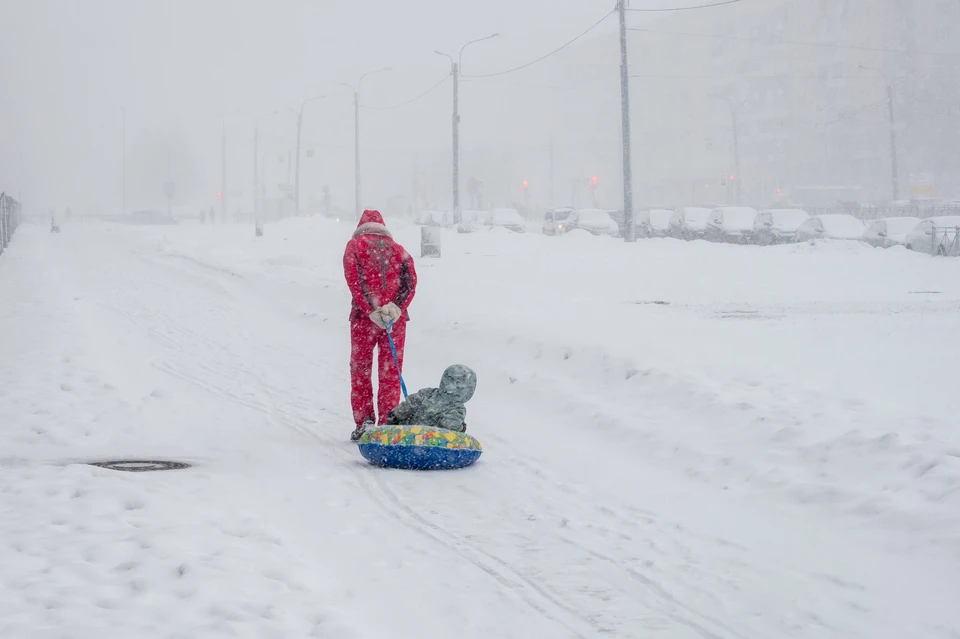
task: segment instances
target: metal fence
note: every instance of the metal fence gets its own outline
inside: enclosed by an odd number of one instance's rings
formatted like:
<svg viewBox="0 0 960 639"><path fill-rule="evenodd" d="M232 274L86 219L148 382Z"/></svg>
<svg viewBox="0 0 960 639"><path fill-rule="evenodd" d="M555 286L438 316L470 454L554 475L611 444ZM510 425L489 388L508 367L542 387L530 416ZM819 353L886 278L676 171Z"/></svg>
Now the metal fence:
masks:
<svg viewBox="0 0 960 639"><path fill-rule="evenodd" d="M942 256L960 257L960 227L934 227L933 234L932 254Z"/></svg>
<svg viewBox="0 0 960 639"><path fill-rule="evenodd" d="M800 207L812 216L828 214L848 214L867 222L875 221L880 219L892 217L909 217L926 218L942 216L960 216L960 205L934 205L912 204L910 205L884 206L850 206L838 205L822 207Z"/></svg>
<svg viewBox="0 0 960 639"><path fill-rule="evenodd" d="M13 235L19 225L21 220L20 205L16 200L8 196L4 193L0 193L0 256L6 250Z"/></svg>

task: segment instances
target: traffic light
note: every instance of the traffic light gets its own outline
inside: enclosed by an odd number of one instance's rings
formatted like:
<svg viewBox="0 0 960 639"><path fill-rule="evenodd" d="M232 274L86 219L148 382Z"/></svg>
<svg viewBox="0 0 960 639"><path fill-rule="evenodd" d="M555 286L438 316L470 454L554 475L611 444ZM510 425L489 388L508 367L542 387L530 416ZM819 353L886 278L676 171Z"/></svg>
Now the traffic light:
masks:
<svg viewBox="0 0 960 639"><path fill-rule="evenodd" d="M729 179L731 182L735 181L736 178L735 175L731 175L730 174Z"/></svg>
<svg viewBox="0 0 960 639"><path fill-rule="evenodd" d="M597 188L598 182L598 178L597 176L593 176L591 180L590 187L589 185L590 190L594 190Z"/></svg>
<svg viewBox="0 0 960 639"><path fill-rule="evenodd" d="M218 191L217 196L218 201L221 201L222 199L222 193Z"/></svg>
<svg viewBox="0 0 960 639"><path fill-rule="evenodd" d="M529 184L527 180L523 180L522 184L521 191L525 192L528 190Z"/></svg>

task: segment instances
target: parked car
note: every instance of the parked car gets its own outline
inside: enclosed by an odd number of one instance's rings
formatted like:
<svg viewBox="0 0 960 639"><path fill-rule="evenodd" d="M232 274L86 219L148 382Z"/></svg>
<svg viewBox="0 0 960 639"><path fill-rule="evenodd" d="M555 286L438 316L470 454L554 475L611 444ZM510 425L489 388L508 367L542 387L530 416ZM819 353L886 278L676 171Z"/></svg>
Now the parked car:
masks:
<svg viewBox="0 0 960 639"><path fill-rule="evenodd" d="M641 237L664 237L668 234L670 222L673 212L666 209L651 209L638 212L636 221L638 233Z"/></svg>
<svg viewBox="0 0 960 639"><path fill-rule="evenodd" d="M791 242L795 241L797 228L811 218L808 213L799 209L771 209L762 211L756 216L753 227L753 238L756 243L766 245Z"/></svg>
<svg viewBox="0 0 960 639"><path fill-rule="evenodd" d="M476 210L465 210L461 212L461 221L456 227L458 233L472 233L477 231L485 224L489 216L488 212Z"/></svg>
<svg viewBox="0 0 960 639"><path fill-rule="evenodd" d="M752 239L754 223L758 213L755 209L747 207L722 207L712 210L707 221L705 232L705 238L711 241L743 244L748 242Z"/></svg>
<svg viewBox="0 0 960 639"><path fill-rule="evenodd" d="M595 235L608 235L615 236L619 233L620 227L606 210L598 209L578 209L571 215L569 230L578 229L584 230Z"/></svg>
<svg viewBox="0 0 960 639"><path fill-rule="evenodd" d="M501 227L516 232L521 233L525 232L525 221L515 209L499 208L493 210L486 220L486 225L492 227Z"/></svg>
<svg viewBox="0 0 960 639"><path fill-rule="evenodd" d="M892 217L874 221L866 230L863 237L864 241L876 247L887 248L899 245L905 245L907 235L920 224L921 220L915 217Z"/></svg>
<svg viewBox="0 0 960 639"><path fill-rule="evenodd" d="M865 224L857 218L847 214L826 214L812 217L798 227L796 234L797 241L821 239L861 240L866 230Z"/></svg>
<svg viewBox="0 0 960 639"><path fill-rule="evenodd" d="M960 252L960 237L958 237L958 228L960 228L960 216L939 216L922 220L905 238L905 245L908 249L933 255L959 256Z"/></svg>
<svg viewBox="0 0 960 639"><path fill-rule="evenodd" d="M553 236L561 234L568 230L570 218L574 211L574 208L557 208L547 210L544 216L543 227L542 225L544 235Z"/></svg>
<svg viewBox="0 0 960 639"><path fill-rule="evenodd" d="M674 238L689 240L702 238L705 232L707 220L711 212L711 209L700 207L683 207L675 210L672 215L669 222L669 235Z"/></svg>
<svg viewBox="0 0 960 639"><path fill-rule="evenodd" d="M440 226L447 227L451 225L452 221L452 214L445 212L424 210L418 213L414 221L415 225L428 226Z"/></svg>

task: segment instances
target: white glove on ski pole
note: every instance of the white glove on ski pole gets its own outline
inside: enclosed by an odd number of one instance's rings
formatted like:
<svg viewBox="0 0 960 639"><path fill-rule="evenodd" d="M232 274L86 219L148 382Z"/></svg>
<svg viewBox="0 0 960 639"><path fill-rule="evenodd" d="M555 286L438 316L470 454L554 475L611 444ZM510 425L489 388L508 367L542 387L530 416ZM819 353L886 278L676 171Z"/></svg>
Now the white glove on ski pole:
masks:
<svg viewBox="0 0 960 639"><path fill-rule="evenodd" d="M389 326L389 320L387 316L383 311L382 307L376 309L368 316L370 320L374 323L379 327L385 329Z"/></svg>
<svg viewBox="0 0 960 639"><path fill-rule="evenodd" d="M388 325L400 319L403 313L401 309L394 303L390 302L381 307L380 312L386 317Z"/></svg>

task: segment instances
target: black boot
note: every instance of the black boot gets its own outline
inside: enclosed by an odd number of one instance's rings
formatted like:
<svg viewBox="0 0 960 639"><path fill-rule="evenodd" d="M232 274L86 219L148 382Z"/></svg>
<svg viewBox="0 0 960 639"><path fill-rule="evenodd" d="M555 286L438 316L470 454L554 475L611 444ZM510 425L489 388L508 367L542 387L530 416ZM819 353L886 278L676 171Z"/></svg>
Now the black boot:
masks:
<svg viewBox="0 0 960 639"><path fill-rule="evenodd" d="M364 433L368 427L373 426L375 422L372 417L367 417L362 424L358 426L352 433L350 437L351 441L358 441Z"/></svg>

